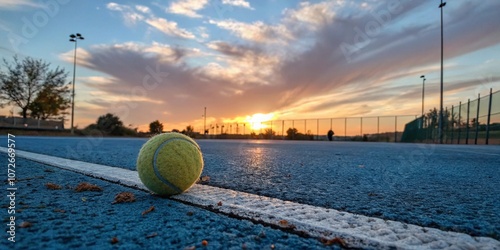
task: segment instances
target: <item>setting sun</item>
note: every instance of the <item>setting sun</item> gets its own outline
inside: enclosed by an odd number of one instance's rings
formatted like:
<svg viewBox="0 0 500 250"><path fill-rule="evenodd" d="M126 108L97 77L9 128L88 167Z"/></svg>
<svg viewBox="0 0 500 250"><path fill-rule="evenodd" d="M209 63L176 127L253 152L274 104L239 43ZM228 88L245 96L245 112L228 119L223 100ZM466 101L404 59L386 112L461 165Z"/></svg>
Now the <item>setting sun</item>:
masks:
<svg viewBox="0 0 500 250"><path fill-rule="evenodd" d="M268 127L268 125L266 124L262 124L264 123L271 120L275 119L276 115L274 113L264 114L260 113L256 113L255 115L249 116L246 117L245 122L250 124L252 130L259 130Z"/></svg>

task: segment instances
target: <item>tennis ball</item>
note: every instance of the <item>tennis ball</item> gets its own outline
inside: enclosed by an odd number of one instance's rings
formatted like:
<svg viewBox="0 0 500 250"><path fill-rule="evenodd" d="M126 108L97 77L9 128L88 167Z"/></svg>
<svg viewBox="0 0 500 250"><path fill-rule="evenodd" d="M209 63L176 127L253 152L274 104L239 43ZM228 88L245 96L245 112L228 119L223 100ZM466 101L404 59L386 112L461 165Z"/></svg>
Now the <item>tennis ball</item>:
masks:
<svg viewBox="0 0 500 250"><path fill-rule="evenodd" d="M201 151L197 143L189 137L178 133L163 133L153 137L144 144L139 153L137 161L137 169L139 177L143 184L151 191L159 195L168 196L182 193L191 187L199 178L203 169L204 164Z"/></svg>

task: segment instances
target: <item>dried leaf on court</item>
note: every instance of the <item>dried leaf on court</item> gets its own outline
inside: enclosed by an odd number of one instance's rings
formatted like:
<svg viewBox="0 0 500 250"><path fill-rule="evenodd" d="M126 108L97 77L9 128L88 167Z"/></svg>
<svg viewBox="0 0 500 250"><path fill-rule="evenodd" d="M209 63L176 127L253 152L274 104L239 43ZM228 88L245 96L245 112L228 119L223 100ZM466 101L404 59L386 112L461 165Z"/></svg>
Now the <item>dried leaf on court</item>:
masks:
<svg viewBox="0 0 500 250"><path fill-rule="evenodd" d="M80 182L75 189L76 192L91 191L103 191L102 188L96 185L85 182Z"/></svg>
<svg viewBox="0 0 500 250"><path fill-rule="evenodd" d="M210 180L210 176L201 176L199 180L196 182L198 183L205 184L203 183L208 183Z"/></svg>
<svg viewBox="0 0 500 250"><path fill-rule="evenodd" d="M119 242L119 241L117 237L113 237L110 242L112 243L110 244L115 244Z"/></svg>
<svg viewBox="0 0 500 250"><path fill-rule="evenodd" d="M143 216L155 210L155 208L156 207L152 206L150 208L142 212L142 216Z"/></svg>
<svg viewBox="0 0 500 250"><path fill-rule="evenodd" d="M45 185L48 189L53 190L59 190L63 188L59 185L52 183L46 183Z"/></svg>
<svg viewBox="0 0 500 250"><path fill-rule="evenodd" d="M320 240L324 245L328 246L335 245L333 244L341 245L343 247L347 247L347 246L346 242L342 239L338 237L334 237L336 238L330 239L321 238Z"/></svg>
<svg viewBox="0 0 500 250"><path fill-rule="evenodd" d="M120 203L130 202L134 202L135 201L135 197L133 193L127 192L121 192L115 196L115 200L111 203L113 204Z"/></svg>
<svg viewBox="0 0 500 250"><path fill-rule="evenodd" d="M146 238L152 238L158 236L158 233L156 232L154 232L146 236Z"/></svg>
<svg viewBox="0 0 500 250"><path fill-rule="evenodd" d="M208 241L207 240L203 240L202 243L203 246L207 246L208 245Z"/></svg>
<svg viewBox="0 0 500 250"><path fill-rule="evenodd" d="M222 206L222 201L219 201L217 204L217 206Z"/></svg>
<svg viewBox="0 0 500 250"><path fill-rule="evenodd" d="M53 211L55 212L64 213L67 211L60 209L54 209Z"/></svg>
<svg viewBox="0 0 500 250"><path fill-rule="evenodd" d="M290 223L286 220L280 220L279 223L280 226L284 228L292 229L296 228L296 226Z"/></svg>
<svg viewBox="0 0 500 250"><path fill-rule="evenodd" d="M18 227L21 228L28 228L32 226L32 223L25 221L24 221L20 223Z"/></svg>

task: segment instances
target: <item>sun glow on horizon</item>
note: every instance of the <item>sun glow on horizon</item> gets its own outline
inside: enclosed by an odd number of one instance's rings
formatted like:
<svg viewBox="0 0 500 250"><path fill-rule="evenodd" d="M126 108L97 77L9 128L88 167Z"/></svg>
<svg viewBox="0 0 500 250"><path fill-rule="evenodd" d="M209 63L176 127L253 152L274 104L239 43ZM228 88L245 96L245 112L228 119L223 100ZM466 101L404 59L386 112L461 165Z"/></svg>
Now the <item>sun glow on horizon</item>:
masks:
<svg viewBox="0 0 500 250"><path fill-rule="evenodd" d="M251 116L247 116L245 119L245 122L249 124L250 124L252 130L259 130L268 127L268 125L263 123L276 119L276 114L274 113L263 114L261 113L256 113Z"/></svg>

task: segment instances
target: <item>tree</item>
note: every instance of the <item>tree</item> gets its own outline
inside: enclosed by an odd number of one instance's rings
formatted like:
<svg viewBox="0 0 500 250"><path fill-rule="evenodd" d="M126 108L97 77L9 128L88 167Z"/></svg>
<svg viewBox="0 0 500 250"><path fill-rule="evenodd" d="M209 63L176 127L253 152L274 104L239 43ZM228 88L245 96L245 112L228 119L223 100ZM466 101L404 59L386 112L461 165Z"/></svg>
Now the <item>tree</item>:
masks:
<svg viewBox="0 0 500 250"><path fill-rule="evenodd" d="M290 128L286 131L287 135L286 138L291 140L295 139L296 135L298 134L298 130L295 128Z"/></svg>
<svg viewBox="0 0 500 250"><path fill-rule="evenodd" d="M272 139L276 134L277 133L270 128L267 129L266 128L263 135L265 139Z"/></svg>
<svg viewBox="0 0 500 250"><path fill-rule="evenodd" d="M434 108L430 110L429 111L425 116L428 120L428 128L437 128L438 124L439 114L437 109L435 108Z"/></svg>
<svg viewBox="0 0 500 250"><path fill-rule="evenodd" d="M137 128L134 129L125 127L119 117L116 116L110 113L98 117L96 124L92 124L86 127L85 130L97 130L101 131L104 135L123 136L137 136Z"/></svg>
<svg viewBox="0 0 500 250"><path fill-rule="evenodd" d="M50 68L50 63L28 57L24 58L21 62L18 57L14 56L14 63L10 64L7 60L3 59L5 67L5 73L2 69L0 72L0 105L15 105L22 109L21 114L23 118L27 118L29 108L35 108L35 115L41 117L40 110L44 110L45 116L50 116L50 113L55 113L49 108L40 106L40 102L44 99L43 95L50 96L57 96L57 99L66 100L66 95L69 94L68 83L64 83L68 73L62 69L58 67L52 70ZM40 96L38 104L32 104L42 91L48 91ZM58 112L67 108L67 106L62 104L54 108L59 108Z"/></svg>
<svg viewBox="0 0 500 250"><path fill-rule="evenodd" d="M149 125L149 129L151 134L152 133L154 134L163 132L163 128L164 128L162 123L161 123L157 120L152 122Z"/></svg>
<svg viewBox="0 0 500 250"><path fill-rule="evenodd" d="M64 111L70 107L70 98L65 98L65 94L68 90L67 87L55 89L51 86L46 86L40 91L34 101L30 104L28 108L31 112L30 111L30 116L34 118L39 119L45 120L52 117L63 115L57 118L62 118L68 113Z"/></svg>
<svg viewBox="0 0 500 250"><path fill-rule="evenodd" d="M188 125L181 133L191 137L194 135L194 127L190 125Z"/></svg>
<svg viewBox="0 0 500 250"><path fill-rule="evenodd" d="M113 135L119 135L121 131L120 131L123 126L123 122L116 116L110 113L105 114L107 115L103 115L99 117L96 123L96 127L97 129L110 134Z"/></svg>

